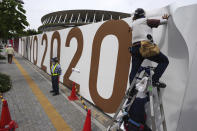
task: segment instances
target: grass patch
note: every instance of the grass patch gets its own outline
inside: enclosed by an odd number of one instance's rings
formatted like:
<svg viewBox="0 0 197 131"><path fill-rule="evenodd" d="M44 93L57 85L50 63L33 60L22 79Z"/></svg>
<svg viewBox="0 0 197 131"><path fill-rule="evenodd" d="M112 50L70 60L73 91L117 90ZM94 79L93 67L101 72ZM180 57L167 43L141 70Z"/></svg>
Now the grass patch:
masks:
<svg viewBox="0 0 197 131"><path fill-rule="evenodd" d="M11 89L12 85L10 78L10 76L0 73L0 91L1 93L9 91Z"/></svg>

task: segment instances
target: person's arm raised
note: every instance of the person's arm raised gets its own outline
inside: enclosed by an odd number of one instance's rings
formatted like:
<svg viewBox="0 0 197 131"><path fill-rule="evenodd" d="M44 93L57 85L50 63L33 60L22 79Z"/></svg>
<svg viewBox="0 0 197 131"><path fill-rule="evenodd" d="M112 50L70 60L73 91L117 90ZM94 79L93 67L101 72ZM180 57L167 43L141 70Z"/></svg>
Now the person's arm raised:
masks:
<svg viewBox="0 0 197 131"><path fill-rule="evenodd" d="M167 23L169 16L168 14L164 14L162 17L162 18L160 21L161 26L163 24L167 24Z"/></svg>
<svg viewBox="0 0 197 131"><path fill-rule="evenodd" d="M149 27L150 26L152 28L157 28L159 25L166 24L169 17L169 15L168 14L164 14L162 17L162 19L147 19L147 23Z"/></svg>

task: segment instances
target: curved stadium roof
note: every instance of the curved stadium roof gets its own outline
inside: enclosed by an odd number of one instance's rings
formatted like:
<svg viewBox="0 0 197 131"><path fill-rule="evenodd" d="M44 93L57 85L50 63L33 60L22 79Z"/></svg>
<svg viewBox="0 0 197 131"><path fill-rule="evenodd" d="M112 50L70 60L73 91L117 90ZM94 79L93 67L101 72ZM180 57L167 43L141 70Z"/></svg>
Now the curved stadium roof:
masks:
<svg viewBox="0 0 197 131"><path fill-rule="evenodd" d="M46 31L51 30L60 29L68 27L78 26L87 24L94 23L111 19L115 19L115 20L124 18L132 16L130 14L126 13L116 12L112 11L96 10L66 10L64 11L53 12L48 14L47 14L41 18L41 21L43 25L39 27L39 30Z"/></svg>

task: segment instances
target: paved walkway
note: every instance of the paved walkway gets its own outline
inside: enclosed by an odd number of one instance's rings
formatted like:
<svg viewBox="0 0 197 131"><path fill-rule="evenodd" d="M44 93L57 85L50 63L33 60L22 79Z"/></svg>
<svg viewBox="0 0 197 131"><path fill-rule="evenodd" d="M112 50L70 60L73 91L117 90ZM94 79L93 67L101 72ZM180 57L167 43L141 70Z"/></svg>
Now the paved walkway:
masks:
<svg viewBox="0 0 197 131"><path fill-rule="evenodd" d="M30 64L20 56L16 56L13 64L8 64L6 60L0 60L0 72L11 76L13 87L8 93L4 93L4 98L8 99L8 103L12 119L16 121L19 126L18 131L53 131L57 130L61 131L65 130L82 131L86 116L86 112L79 106L80 102L72 102L68 101L67 97L70 92L64 93L61 90L61 95L57 96L52 96L49 92L51 89L51 85L50 81L37 71L34 66ZM92 116L92 131L102 131L106 129L106 124L105 126L107 120L105 116L98 113L97 117L103 120L102 124ZM96 114L95 113L94 109L92 114Z"/></svg>

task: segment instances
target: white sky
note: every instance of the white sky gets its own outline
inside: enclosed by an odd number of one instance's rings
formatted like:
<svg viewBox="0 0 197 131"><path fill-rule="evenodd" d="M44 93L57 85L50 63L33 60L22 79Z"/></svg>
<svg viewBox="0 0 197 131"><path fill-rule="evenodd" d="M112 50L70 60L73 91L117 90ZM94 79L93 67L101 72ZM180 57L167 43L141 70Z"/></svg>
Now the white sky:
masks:
<svg viewBox="0 0 197 131"><path fill-rule="evenodd" d="M40 26L42 25L41 20L42 16L52 12L64 10L86 9L101 10L105 10L122 12L129 13L133 12L136 8L144 8L145 10L149 10L166 6L167 5L174 2L176 0L23 0L24 2L24 7L27 12L26 13L27 19L30 24L28 28L32 29L36 29Z"/></svg>

